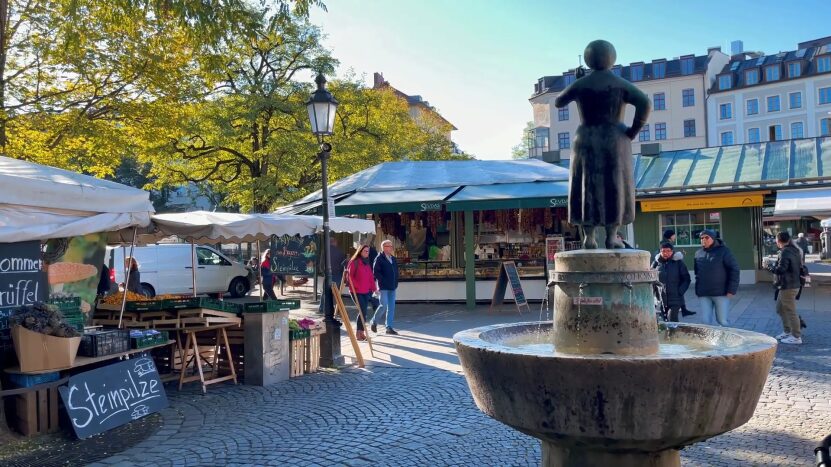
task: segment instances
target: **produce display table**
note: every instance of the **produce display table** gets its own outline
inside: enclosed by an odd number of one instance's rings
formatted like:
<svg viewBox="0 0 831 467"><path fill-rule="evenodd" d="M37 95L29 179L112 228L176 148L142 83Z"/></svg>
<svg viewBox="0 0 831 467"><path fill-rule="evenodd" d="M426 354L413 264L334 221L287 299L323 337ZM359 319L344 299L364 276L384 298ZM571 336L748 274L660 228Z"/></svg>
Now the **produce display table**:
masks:
<svg viewBox="0 0 831 467"><path fill-rule="evenodd" d="M179 345L182 365L179 380L179 390L186 382L201 381L203 395L206 391L208 385L230 380L237 384L237 375L234 367L226 330L230 327L239 326L239 322L235 323L226 323L197 327L186 327L176 329L179 340L183 333L186 337L184 346ZM215 333L215 343L213 357L209 360L201 355L197 341L197 334L210 333ZM224 344L226 356L229 362L230 375L219 376L219 348ZM210 379L206 379L202 366L203 361L212 368ZM197 375L186 376L187 368L193 360Z"/></svg>
<svg viewBox="0 0 831 467"><path fill-rule="evenodd" d="M91 357L77 356L74 361L73 365L67 367L31 372L22 372L18 366L6 368L5 373L26 374L42 374L49 373L77 368L109 360L132 355L138 353L147 351L156 348L175 344L176 340L169 340L166 342L137 349L132 349L128 351L97 357Z"/></svg>

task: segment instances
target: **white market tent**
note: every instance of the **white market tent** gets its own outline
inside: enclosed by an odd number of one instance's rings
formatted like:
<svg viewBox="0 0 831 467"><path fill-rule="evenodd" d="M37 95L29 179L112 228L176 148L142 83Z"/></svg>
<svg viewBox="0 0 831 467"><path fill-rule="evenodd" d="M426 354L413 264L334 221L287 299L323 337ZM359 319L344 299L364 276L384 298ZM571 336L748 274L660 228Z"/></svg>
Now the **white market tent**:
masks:
<svg viewBox="0 0 831 467"><path fill-rule="evenodd" d="M831 218L829 218L821 221L821 227L831 227Z"/></svg>
<svg viewBox="0 0 831 467"><path fill-rule="evenodd" d="M73 172L20 160L0 156L0 243L8 243L69 237L117 230L126 228L147 226L154 211L147 191Z"/></svg>

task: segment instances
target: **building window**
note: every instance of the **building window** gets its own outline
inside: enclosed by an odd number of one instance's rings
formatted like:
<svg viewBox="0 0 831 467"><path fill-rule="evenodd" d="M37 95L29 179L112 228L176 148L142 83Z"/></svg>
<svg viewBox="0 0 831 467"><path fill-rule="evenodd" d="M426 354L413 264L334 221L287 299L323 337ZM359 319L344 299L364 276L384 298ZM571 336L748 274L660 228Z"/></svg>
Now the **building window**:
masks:
<svg viewBox="0 0 831 467"><path fill-rule="evenodd" d="M776 112L780 111L780 100L778 95L774 96L771 96L767 97L767 111L770 112Z"/></svg>
<svg viewBox="0 0 831 467"><path fill-rule="evenodd" d="M694 71L694 57L685 57L681 59L681 75L691 75Z"/></svg>
<svg viewBox="0 0 831 467"><path fill-rule="evenodd" d="M569 120L569 111L568 106L564 106L566 107L559 108L558 111L558 120L561 121L565 121Z"/></svg>
<svg viewBox="0 0 831 467"><path fill-rule="evenodd" d="M694 118L689 120L685 120L683 124L684 126L684 137L695 137L696 135L696 127Z"/></svg>
<svg viewBox="0 0 831 467"><path fill-rule="evenodd" d="M645 124L639 133L639 140L640 142L649 141L650 139L650 131L649 124Z"/></svg>
<svg viewBox="0 0 831 467"><path fill-rule="evenodd" d="M725 132L721 133L721 144L722 146L731 145L733 144L733 132L731 131L727 131L729 132Z"/></svg>
<svg viewBox="0 0 831 467"><path fill-rule="evenodd" d="M827 104L831 103L831 87L826 87L824 88L820 88L819 91L819 99L818 101L820 105Z"/></svg>
<svg viewBox="0 0 831 467"><path fill-rule="evenodd" d="M541 157L543 152L549 151L549 137L550 131L548 127L538 127L529 131L529 157Z"/></svg>
<svg viewBox="0 0 831 467"><path fill-rule="evenodd" d="M574 74L568 73L570 74L565 74L564 77L565 85L567 86L574 82L576 79Z"/></svg>
<svg viewBox="0 0 831 467"><path fill-rule="evenodd" d="M824 56L816 59L816 68L818 73L826 72L831 71L831 56Z"/></svg>
<svg viewBox="0 0 831 467"><path fill-rule="evenodd" d="M643 80L643 64L634 64L630 66L630 81L639 81Z"/></svg>
<svg viewBox="0 0 831 467"><path fill-rule="evenodd" d="M820 120L820 136L831 136L831 118L825 118Z"/></svg>
<svg viewBox="0 0 831 467"><path fill-rule="evenodd" d="M694 89L682 89L682 103L683 107L690 107L695 105Z"/></svg>
<svg viewBox="0 0 831 467"><path fill-rule="evenodd" d="M719 116L720 120L726 120L732 118L732 103L723 103L725 104L720 104L719 109Z"/></svg>
<svg viewBox="0 0 831 467"><path fill-rule="evenodd" d="M789 94L789 109L797 109L802 107L801 92L794 92Z"/></svg>
<svg viewBox="0 0 831 467"><path fill-rule="evenodd" d="M622 68L620 66L616 66L612 68L612 73L617 76L620 77Z"/></svg>
<svg viewBox="0 0 831 467"><path fill-rule="evenodd" d="M797 139L804 138L804 130L802 122L792 122L790 126L791 135L791 139Z"/></svg>
<svg viewBox="0 0 831 467"><path fill-rule="evenodd" d="M765 68L765 79L767 82L776 81L780 79L780 74L779 65L772 65L774 66L769 66Z"/></svg>
<svg viewBox="0 0 831 467"><path fill-rule="evenodd" d="M795 78L801 76L801 63L799 62L792 62L788 64L788 77L791 78Z"/></svg>
<svg viewBox="0 0 831 467"><path fill-rule="evenodd" d="M656 123L655 126L655 139L658 140L665 140L666 138L666 123Z"/></svg>
<svg viewBox="0 0 831 467"><path fill-rule="evenodd" d="M665 104L665 94L663 93L655 93L653 96L653 106L654 110L664 110L666 109Z"/></svg>
<svg viewBox="0 0 831 467"><path fill-rule="evenodd" d="M759 76L758 69L754 69L750 70L745 71L745 81L747 85L753 85L758 84L759 80Z"/></svg>
<svg viewBox="0 0 831 467"><path fill-rule="evenodd" d="M782 130L782 126L777 124L778 125L773 125L769 126L769 141L779 141L783 139Z"/></svg>
<svg viewBox="0 0 831 467"><path fill-rule="evenodd" d="M652 70L653 78L658 79L664 78L666 73L666 62L654 62L652 65Z"/></svg>
<svg viewBox="0 0 831 467"><path fill-rule="evenodd" d="M703 211L699 210L688 212L661 213L659 234L669 229L675 231L676 235L676 246L700 246L699 234L705 229L712 230L719 236L722 229L720 211Z"/></svg>
<svg viewBox="0 0 831 467"><path fill-rule="evenodd" d="M746 103L746 111L747 115L755 115L759 113L759 106L758 99L749 99Z"/></svg>
<svg viewBox="0 0 831 467"><path fill-rule="evenodd" d="M718 79L719 87L720 90L723 90L730 89L732 84L732 79L731 75L720 75Z"/></svg>
<svg viewBox="0 0 831 467"><path fill-rule="evenodd" d="M568 132L563 132L565 133L558 133L558 145L559 149L569 149L570 147L570 136Z"/></svg>
<svg viewBox="0 0 831 467"><path fill-rule="evenodd" d="M759 128L750 128L748 131L748 143L759 143L760 141L760 132Z"/></svg>

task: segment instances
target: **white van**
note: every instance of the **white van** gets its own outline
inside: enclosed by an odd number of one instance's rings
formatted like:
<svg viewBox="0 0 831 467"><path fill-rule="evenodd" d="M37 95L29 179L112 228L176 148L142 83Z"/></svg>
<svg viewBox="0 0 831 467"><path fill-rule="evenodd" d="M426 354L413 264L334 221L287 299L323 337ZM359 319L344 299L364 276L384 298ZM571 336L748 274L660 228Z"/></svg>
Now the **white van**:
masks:
<svg viewBox="0 0 831 467"><path fill-rule="evenodd" d="M140 281L147 295L178 294L193 294L191 244L158 244L142 247L135 247L133 255L139 263ZM242 264L230 260L221 253L208 246L195 246L196 264L196 284L197 294L229 293L235 298L243 297L250 289L249 272ZM124 255L130 256L130 247L108 249L107 263L115 272L115 283L124 283Z"/></svg>

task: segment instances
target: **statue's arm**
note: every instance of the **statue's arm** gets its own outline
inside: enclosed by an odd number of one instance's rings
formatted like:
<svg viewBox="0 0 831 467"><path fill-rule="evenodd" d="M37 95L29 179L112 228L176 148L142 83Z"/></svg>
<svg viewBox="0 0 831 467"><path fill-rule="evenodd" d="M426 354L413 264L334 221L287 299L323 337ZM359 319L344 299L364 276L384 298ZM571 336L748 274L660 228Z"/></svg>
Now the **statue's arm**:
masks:
<svg viewBox="0 0 831 467"><path fill-rule="evenodd" d="M626 82L627 87L624 96L624 101L634 106L636 110L632 124L626 131L627 136L631 139L635 138L646 123L651 110L651 103L648 96L639 89L630 83Z"/></svg>
<svg viewBox="0 0 831 467"><path fill-rule="evenodd" d="M567 106L570 103L575 100L576 96L576 82L568 86L555 100L555 107L560 108Z"/></svg>

